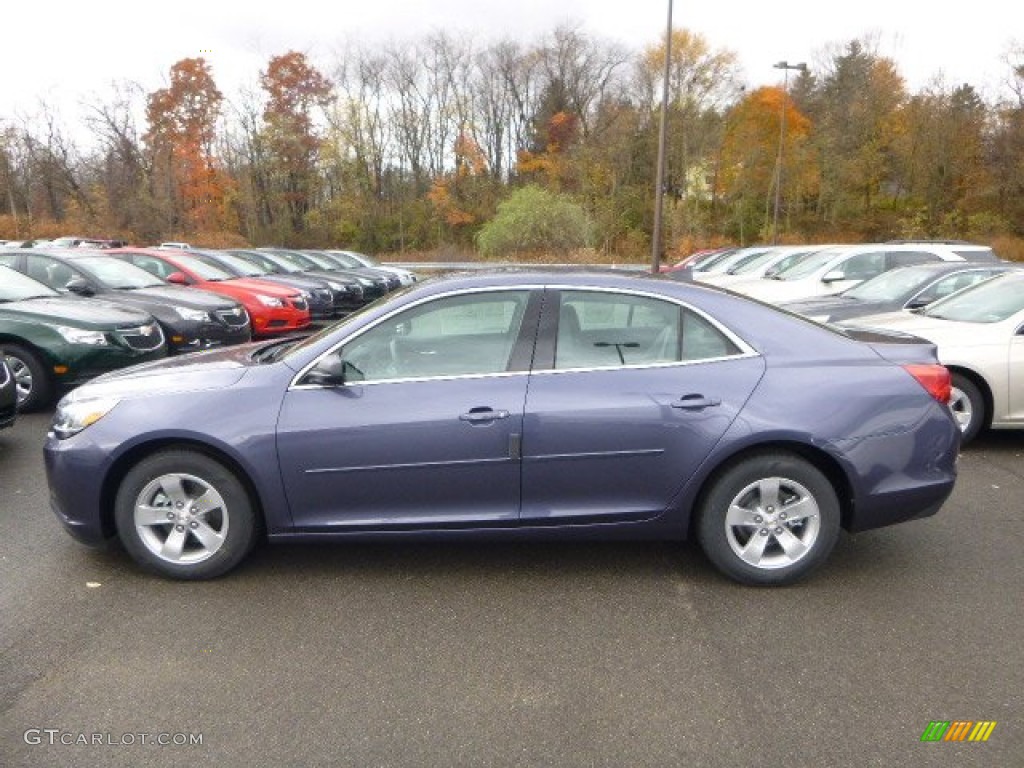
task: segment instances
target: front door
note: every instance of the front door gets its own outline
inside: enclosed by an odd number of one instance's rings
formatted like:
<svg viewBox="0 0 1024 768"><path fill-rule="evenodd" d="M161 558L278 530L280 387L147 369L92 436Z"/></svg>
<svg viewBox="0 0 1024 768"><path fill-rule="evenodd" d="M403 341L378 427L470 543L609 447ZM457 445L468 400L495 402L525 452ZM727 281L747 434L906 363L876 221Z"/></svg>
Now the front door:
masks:
<svg viewBox="0 0 1024 768"><path fill-rule="evenodd" d="M520 500L520 444L535 320L529 290L509 290L470 293L431 299L382 320L330 353L343 359L347 382L339 386L317 386L297 381L285 397L278 428L278 452L295 527L301 531L357 529L363 527L469 526L510 524L518 520Z"/></svg>

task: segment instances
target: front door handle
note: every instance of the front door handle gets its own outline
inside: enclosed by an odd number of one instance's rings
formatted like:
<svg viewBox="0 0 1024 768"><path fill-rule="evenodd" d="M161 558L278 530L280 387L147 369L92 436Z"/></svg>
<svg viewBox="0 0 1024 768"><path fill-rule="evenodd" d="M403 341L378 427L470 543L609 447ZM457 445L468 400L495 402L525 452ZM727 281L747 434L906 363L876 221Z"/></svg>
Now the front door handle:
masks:
<svg viewBox="0 0 1024 768"><path fill-rule="evenodd" d="M486 423L501 419L507 419L510 414L508 410L495 410L489 407L475 407L468 412L460 415L460 420L472 423Z"/></svg>
<svg viewBox="0 0 1024 768"><path fill-rule="evenodd" d="M671 404L673 408L685 410L699 410L710 407L718 406L722 403L720 399L710 398L704 396L700 394L690 394L682 397L677 401Z"/></svg>

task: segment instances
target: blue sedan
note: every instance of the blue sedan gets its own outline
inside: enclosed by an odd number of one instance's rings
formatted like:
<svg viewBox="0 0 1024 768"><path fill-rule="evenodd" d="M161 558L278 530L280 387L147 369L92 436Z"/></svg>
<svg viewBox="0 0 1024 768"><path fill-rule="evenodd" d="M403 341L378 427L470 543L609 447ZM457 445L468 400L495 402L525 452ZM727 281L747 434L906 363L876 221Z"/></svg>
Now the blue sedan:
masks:
<svg viewBox="0 0 1024 768"><path fill-rule="evenodd" d="M800 579L826 560L842 529L855 532L933 515L953 491L960 434L948 406L950 379L932 344L912 336L829 328L725 291L653 277L610 272L498 271L433 279L410 287L304 339L275 340L137 366L85 384L60 401L44 450L53 509L70 534L91 545L116 536L141 566L171 578L198 579L219 576L239 564L257 541L319 541L352 537L695 538L719 570L742 583L776 585Z"/></svg>

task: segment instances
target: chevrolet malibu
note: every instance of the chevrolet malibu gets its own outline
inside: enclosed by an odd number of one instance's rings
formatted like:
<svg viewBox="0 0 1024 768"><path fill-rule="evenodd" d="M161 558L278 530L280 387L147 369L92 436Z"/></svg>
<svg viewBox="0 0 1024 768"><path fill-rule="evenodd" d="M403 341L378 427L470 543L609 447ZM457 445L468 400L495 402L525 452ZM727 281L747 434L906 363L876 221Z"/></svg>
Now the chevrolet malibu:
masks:
<svg viewBox="0 0 1024 768"><path fill-rule="evenodd" d="M950 377L930 343L903 334L840 332L734 294L654 277L597 272L499 272L436 278L403 290L307 338L254 343L141 366L88 383L60 401L44 448L52 509L73 537L92 545L117 536L140 566L172 578L213 578L237 566L260 538L281 541L414 537L610 538L695 539L719 570L744 584L779 585L801 578L825 562L839 535L934 515L953 490L960 434L949 408Z"/></svg>

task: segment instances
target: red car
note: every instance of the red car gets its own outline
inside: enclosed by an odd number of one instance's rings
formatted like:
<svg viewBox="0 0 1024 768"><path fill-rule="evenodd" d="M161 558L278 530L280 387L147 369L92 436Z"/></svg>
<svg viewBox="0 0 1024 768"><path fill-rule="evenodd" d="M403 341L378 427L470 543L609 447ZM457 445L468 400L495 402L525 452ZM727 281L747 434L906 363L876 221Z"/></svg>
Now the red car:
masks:
<svg viewBox="0 0 1024 768"><path fill-rule="evenodd" d="M310 326L311 318L307 300L299 290L277 283L251 278L239 278L206 263L185 252L163 249L122 248L103 252L128 261L169 282L193 287L231 297L241 303L249 313L254 337L262 337L303 330Z"/></svg>

